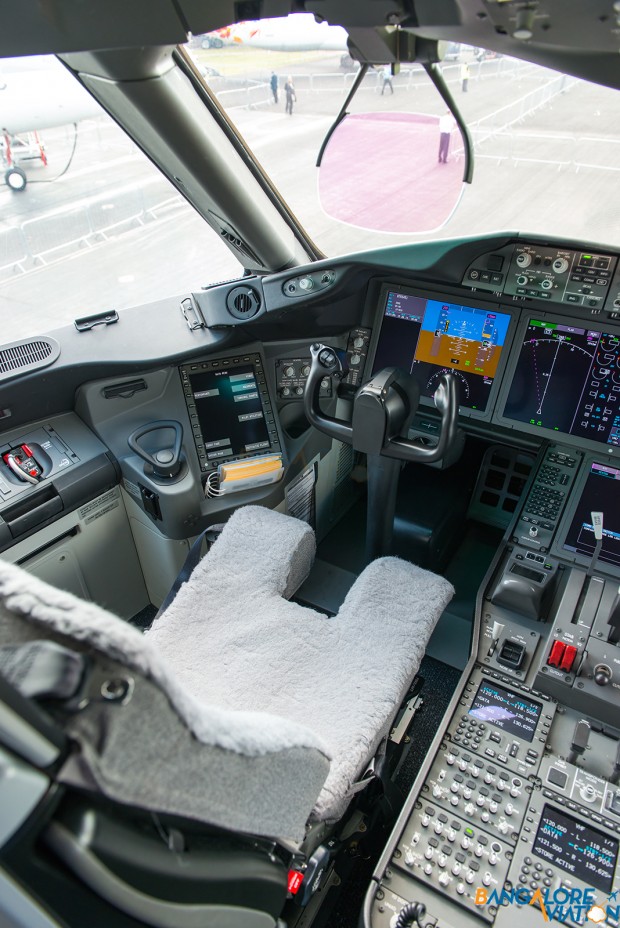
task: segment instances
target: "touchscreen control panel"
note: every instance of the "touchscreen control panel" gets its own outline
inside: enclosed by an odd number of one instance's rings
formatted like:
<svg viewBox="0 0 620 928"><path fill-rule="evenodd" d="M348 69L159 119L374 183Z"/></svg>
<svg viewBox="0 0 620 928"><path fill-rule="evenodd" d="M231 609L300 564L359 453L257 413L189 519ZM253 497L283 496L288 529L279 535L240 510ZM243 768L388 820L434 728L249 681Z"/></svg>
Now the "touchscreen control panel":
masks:
<svg viewBox="0 0 620 928"><path fill-rule="evenodd" d="M201 470L207 473L217 468L220 464L261 454L280 451L280 444L260 354L251 354L239 357L199 361L181 366L180 375Z"/></svg>

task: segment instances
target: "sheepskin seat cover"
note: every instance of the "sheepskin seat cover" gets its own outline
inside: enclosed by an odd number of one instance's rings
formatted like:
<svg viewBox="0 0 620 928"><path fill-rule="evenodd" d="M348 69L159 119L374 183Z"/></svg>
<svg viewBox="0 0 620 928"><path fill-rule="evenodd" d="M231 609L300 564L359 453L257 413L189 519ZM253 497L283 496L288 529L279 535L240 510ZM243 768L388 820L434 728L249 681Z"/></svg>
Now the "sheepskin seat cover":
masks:
<svg viewBox="0 0 620 928"><path fill-rule="evenodd" d="M340 817L350 797L350 790L390 728L393 718L418 668L434 626L455 591L445 579L401 559L386 556L371 563L353 585L337 615L332 617L286 600L309 571L315 549L314 534L306 523L260 507L245 507L236 511L220 536L173 601L146 634L175 674L201 702L229 709L261 711L309 728L332 755L330 771L314 808L313 819L331 821Z"/></svg>
<svg viewBox="0 0 620 928"><path fill-rule="evenodd" d="M352 586L337 616L331 617L288 600L310 571L315 553L314 532L301 521L261 507L238 509L166 610L145 634L99 607L50 586L0 559L0 645L15 639L15 627L28 627L26 638L38 638L43 625L53 640L73 639L111 662L137 670L145 681L123 714L116 714L114 725L97 715L97 703L74 716L72 735L83 744L84 760L102 790L124 802L149 805L249 832L302 838L304 822L339 820L354 791L354 786L384 738L416 672L434 626L454 592L448 581L398 558L384 557L369 565ZM88 732L110 730L97 757ZM141 758L154 757L147 779ZM110 757L122 743L121 758ZM187 734L186 744L172 720ZM182 769L174 780L175 761Z"/></svg>

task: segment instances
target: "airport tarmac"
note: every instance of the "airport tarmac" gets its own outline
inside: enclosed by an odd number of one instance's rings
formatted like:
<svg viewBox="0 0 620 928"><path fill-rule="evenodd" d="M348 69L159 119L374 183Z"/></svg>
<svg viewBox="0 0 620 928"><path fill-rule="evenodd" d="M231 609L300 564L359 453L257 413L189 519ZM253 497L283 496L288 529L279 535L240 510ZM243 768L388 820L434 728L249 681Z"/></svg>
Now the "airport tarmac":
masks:
<svg viewBox="0 0 620 928"><path fill-rule="evenodd" d="M611 192L617 190L619 136L614 136L616 96L612 90L594 88L502 58L473 64L467 94L460 87L457 64L443 68L476 143L474 185L465 187L461 202L449 223L439 231L396 235L350 228L328 218L318 200L315 162L321 143L343 102L354 75L339 68L339 52L286 63L286 73L293 73L298 95L292 116L285 115L283 101L274 104L266 81L279 53L265 53L244 71L234 57L236 71L228 77L215 49L200 59L220 73L209 84L320 249L332 255L423 240L481 234L500 229L581 239L617 246L620 241L620 212ZM239 263L218 238L106 117L79 124L76 141L72 126L43 133L50 160L47 168L33 162L25 165L31 182L22 194L0 187L0 318L3 343L72 322L76 316L137 305L188 292L242 273ZM445 108L419 67L394 77L394 94L381 93L380 74L370 72L350 111L388 112L397 109L440 115ZM415 198L415 183L405 176L405 165L382 151L386 173L404 201ZM380 188L376 200L389 215L389 200ZM588 116L588 137L582 136L583 113Z"/></svg>

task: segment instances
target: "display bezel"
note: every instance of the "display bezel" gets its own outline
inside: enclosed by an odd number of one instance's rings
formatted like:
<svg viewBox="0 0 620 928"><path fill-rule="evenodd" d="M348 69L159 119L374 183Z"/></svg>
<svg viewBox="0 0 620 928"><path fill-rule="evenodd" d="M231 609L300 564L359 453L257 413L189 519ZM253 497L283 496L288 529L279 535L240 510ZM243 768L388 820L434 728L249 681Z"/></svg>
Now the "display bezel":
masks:
<svg viewBox="0 0 620 928"><path fill-rule="evenodd" d="M479 300L477 292L470 298L471 290L463 300L464 293L451 293L446 289L439 292L410 286L397 282L383 282L377 294L373 294L372 299L376 306L369 348L363 375L362 383L368 382L371 378L383 321L387 295L391 291L396 291L423 299L444 301L454 304L503 314L509 317L509 323L493 383L490 389L487 407L484 411L469 408L461 405L459 409L459 416L485 421L490 421L493 415L511 352L521 308L492 302L487 299ZM420 396L420 406L434 408L433 397Z"/></svg>
<svg viewBox="0 0 620 928"><path fill-rule="evenodd" d="M571 491L570 499L560 521L550 550L551 554L577 565L588 566L592 560L589 556L568 550L563 547L569 529L584 491L592 465L611 466L620 470L620 459L605 457L599 452L598 454L589 454L585 456L581 464L581 468ZM597 573L616 573L618 569L617 565L598 559L597 564Z"/></svg>
<svg viewBox="0 0 620 928"><path fill-rule="evenodd" d="M264 360L259 352L252 351L241 354L202 357L183 364L179 366L179 375L186 404L200 470L205 477L221 464L258 457L273 453L282 453L283 448L277 420L269 389ZM262 449L237 453L229 457L217 459L209 459L202 444L203 436L198 422L194 423L192 416L194 395L189 382L184 379L184 375L189 377L202 371L227 370L236 366L240 368L250 366L254 367L260 389L259 396L267 429L269 446ZM198 424L198 430L192 427Z"/></svg>
<svg viewBox="0 0 620 928"><path fill-rule="evenodd" d="M601 319L596 321L591 318L581 318L557 312L539 311L535 308L523 307L519 324L516 328L511 348L509 363L505 371L497 401L494 422L502 427L518 432L523 432L544 438L548 438L567 446L616 459L620 457L620 447L598 442L588 438L574 435L506 417L504 412L521 353L521 346L531 320L533 319L588 329L599 332L608 331L620 336L618 327Z"/></svg>

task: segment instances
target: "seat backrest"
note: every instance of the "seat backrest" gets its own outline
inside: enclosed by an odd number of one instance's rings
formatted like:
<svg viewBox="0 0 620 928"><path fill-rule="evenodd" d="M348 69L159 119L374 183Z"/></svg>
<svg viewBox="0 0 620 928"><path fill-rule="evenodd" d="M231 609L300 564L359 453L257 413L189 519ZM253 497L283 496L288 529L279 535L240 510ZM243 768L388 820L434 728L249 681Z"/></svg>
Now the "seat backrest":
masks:
<svg viewBox="0 0 620 928"><path fill-rule="evenodd" d="M307 819L330 767L327 752L319 738L302 725L264 712L236 711L201 702L179 680L151 638L107 611L48 585L15 566L0 560L0 647L43 638L89 653L94 662L87 703L82 710L63 719L64 728L81 748L67 760L60 777L67 781L96 788L118 801L192 817L231 829L301 841ZM262 582L271 582L284 591L300 582L312 561L314 537L304 525L293 558L265 557L261 569ZM103 698L110 679L130 680L130 696L121 703ZM211 556L226 559L226 542ZM291 537L283 536L290 549Z"/></svg>

